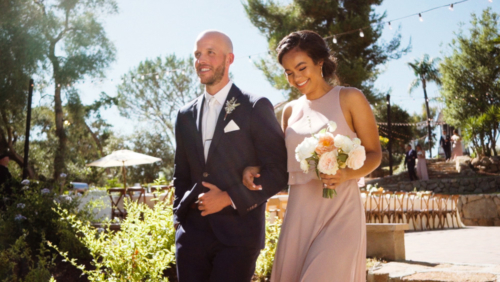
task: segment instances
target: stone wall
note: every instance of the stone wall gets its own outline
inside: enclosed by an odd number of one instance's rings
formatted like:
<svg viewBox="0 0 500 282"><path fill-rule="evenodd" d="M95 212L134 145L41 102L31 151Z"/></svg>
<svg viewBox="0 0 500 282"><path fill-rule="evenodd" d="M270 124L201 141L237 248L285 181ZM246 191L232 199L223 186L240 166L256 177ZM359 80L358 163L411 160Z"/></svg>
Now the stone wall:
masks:
<svg viewBox="0 0 500 282"><path fill-rule="evenodd" d="M366 182L367 185L377 183L386 190L393 191L412 191L416 188L417 191L431 191L435 193L456 194L470 194L491 193L500 192L500 176L480 177L468 177L445 179L433 179L425 181L401 181L402 174L390 177L386 177L382 179L376 179Z"/></svg>
<svg viewBox="0 0 500 282"><path fill-rule="evenodd" d="M459 201L457 206L459 211L462 222L467 226L500 226L500 194L490 194L488 195L482 194L478 195L464 195L460 196Z"/></svg>

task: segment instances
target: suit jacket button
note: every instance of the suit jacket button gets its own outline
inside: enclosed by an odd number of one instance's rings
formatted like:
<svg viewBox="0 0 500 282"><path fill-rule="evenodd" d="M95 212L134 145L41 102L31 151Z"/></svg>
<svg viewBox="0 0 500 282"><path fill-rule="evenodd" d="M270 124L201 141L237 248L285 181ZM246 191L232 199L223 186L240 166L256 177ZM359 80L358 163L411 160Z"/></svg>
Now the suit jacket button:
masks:
<svg viewBox="0 0 500 282"><path fill-rule="evenodd" d="M204 172L203 175L204 178L208 177L210 175L206 172Z"/></svg>

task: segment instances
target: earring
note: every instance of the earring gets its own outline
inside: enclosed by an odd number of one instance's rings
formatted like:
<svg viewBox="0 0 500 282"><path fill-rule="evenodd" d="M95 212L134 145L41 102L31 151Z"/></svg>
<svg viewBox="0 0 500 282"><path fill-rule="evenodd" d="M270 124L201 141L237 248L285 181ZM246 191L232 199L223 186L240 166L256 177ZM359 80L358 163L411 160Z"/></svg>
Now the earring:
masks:
<svg viewBox="0 0 500 282"><path fill-rule="evenodd" d="M324 77L323 72L323 66L322 64L321 75L323 77Z"/></svg>

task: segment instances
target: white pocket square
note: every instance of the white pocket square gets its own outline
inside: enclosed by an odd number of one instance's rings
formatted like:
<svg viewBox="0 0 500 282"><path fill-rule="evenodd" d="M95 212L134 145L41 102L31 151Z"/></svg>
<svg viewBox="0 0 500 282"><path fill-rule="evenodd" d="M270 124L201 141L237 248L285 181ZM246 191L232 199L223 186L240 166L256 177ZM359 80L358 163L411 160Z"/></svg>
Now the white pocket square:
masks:
<svg viewBox="0 0 500 282"><path fill-rule="evenodd" d="M224 132L226 133L238 130L240 129L236 123L232 120L226 125L225 129L224 127Z"/></svg>

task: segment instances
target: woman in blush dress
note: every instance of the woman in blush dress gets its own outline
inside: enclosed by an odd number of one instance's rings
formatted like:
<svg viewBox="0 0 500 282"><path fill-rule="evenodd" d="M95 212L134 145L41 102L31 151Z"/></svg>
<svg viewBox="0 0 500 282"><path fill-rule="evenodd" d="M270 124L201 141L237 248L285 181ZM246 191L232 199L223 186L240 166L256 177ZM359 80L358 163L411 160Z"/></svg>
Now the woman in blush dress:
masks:
<svg viewBox="0 0 500 282"><path fill-rule="evenodd" d="M454 160L457 158L455 157L463 156L462 146L461 142L462 138L459 136L458 131L459 130L454 129L453 132L453 136L451 137L452 143L452 160Z"/></svg>
<svg viewBox="0 0 500 282"><path fill-rule="evenodd" d="M337 66L334 58L330 57L329 50L323 38L313 31L300 31L292 33L281 40L277 49L278 59L291 86L296 88L303 94L299 99L289 102L283 109L282 122L288 154L289 196L287 208L278 244L271 277L271 282L297 282L301 281L328 282L366 282L366 229L365 214L357 184L358 179L370 173L380 165L382 153L375 119L369 104L362 92L355 88L335 86L329 83L334 80ZM327 127L328 121L334 121L338 127L333 133L359 138L366 151L366 159L363 166L359 170L339 169L335 175L327 175L321 174L319 179L314 170L304 173L295 157L295 148L306 138ZM248 167L243 174L243 182L250 189L260 189L254 183L254 177L258 177L258 167ZM323 188L336 189L337 195L332 199L322 198Z"/></svg>
<svg viewBox="0 0 500 282"><path fill-rule="evenodd" d="M417 171L417 175L420 181L421 180L429 180L427 167L426 165L426 161L425 152L420 145L418 145L416 146L417 154L417 168L416 166Z"/></svg>

